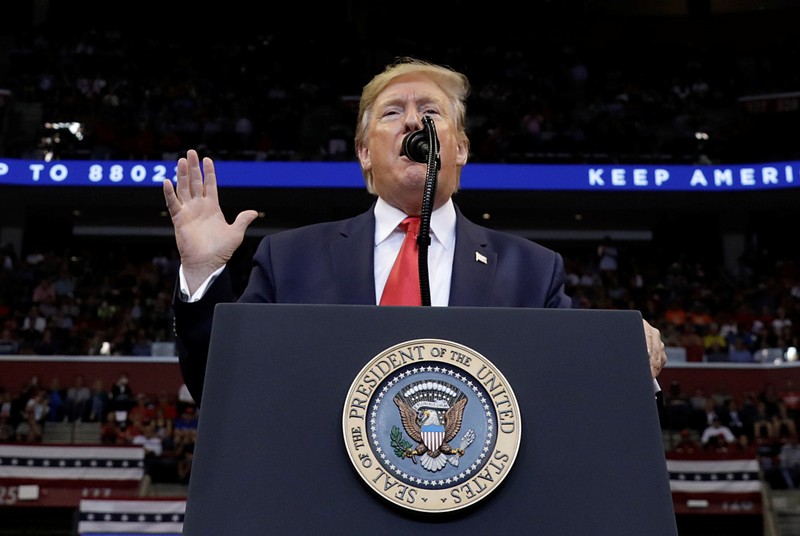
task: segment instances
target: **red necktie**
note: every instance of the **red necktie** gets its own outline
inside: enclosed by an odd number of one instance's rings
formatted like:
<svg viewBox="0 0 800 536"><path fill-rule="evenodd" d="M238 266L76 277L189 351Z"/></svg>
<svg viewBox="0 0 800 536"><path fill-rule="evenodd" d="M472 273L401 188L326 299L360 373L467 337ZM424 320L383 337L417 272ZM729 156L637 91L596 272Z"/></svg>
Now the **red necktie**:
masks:
<svg viewBox="0 0 800 536"><path fill-rule="evenodd" d="M419 231L420 223L420 217L408 217L400 223L399 228L405 231L405 237L397 257L388 278L381 298L380 305L421 305L421 294L419 281L418 246L416 240Z"/></svg>

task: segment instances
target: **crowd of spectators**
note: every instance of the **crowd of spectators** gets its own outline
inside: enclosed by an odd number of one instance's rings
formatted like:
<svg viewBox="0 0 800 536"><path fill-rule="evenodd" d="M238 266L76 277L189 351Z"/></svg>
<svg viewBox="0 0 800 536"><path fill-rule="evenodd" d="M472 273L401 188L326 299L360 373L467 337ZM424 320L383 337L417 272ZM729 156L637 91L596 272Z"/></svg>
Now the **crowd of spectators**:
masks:
<svg viewBox="0 0 800 536"><path fill-rule="evenodd" d="M797 158L797 147L754 140L737 98L748 95L797 91L800 86L798 48L795 38L766 39L747 49L674 40L658 45L643 38L650 25L610 25L605 31L630 31L629 40L594 41L595 31L579 24L568 33L576 39L549 39L564 27L542 27L520 35L457 40L419 38L367 47L351 27L313 36L272 28L258 32L210 31L198 39L163 38L129 29L72 28L67 31L31 27L12 34L0 52L0 121L0 157L173 160L189 147L219 158L259 160L351 160L357 101L362 85L396 55L408 54L445 62L467 73L474 85L469 103L471 162L567 162L602 161L696 163L772 158L766 147L780 153L780 160ZM569 293L579 308L635 309L660 330L668 347L683 348L689 361L757 362L762 349L780 349L785 356L800 346L800 282L795 253L745 258L736 273L680 255L666 265L650 265L646 253L635 255L617 243L566 256ZM5 245L0 250L0 355L151 356L154 343L173 341L170 306L179 261L173 248L129 248L119 243L77 249L18 252ZM34 381L24 387L2 385L1 441L40 441L48 421L98 422L102 442L140 444L148 450L148 470L188 478L196 417L193 406L156 393L117 393L101 384L87 386L83 376L65 390L55 378L46 388ZM665 399L669 425L690 431L702 448L733 448L731 442L706 431L710 425L731 427L731 411L741 417L742 428L730 429L736 443L760 449L765 458L782 460L780 446L796 443L796 432L786 434L785 412L797 428L799 408L762 401L768 394L756 392L743 398L693 396L670 389ZM769 425L762 438L756 417L767 408ZM629 47L637 47L647 61L633 61ZM297 62L298 40L311 54ZM22 116L35 118L33 130L18 123Z"/></svg>
<svg viewBox="0 0 800 536"><path fill-rule="evenodd" d="M635 309L661 330L667 346L685 348L687 357L696 361L758 361L762 348L778 348L786 355L800 344L800 279L793 256L773 256L768 259L744 258L736 275L680 256L662 269L622 243L605 242L572 251L566 256L567 290L578 308ZM154 342L173 342L170 305L179 262L174 250L117 243L77 250L37 252L18 257L10 247L0 248L0 354L39 355L138 356L144 359L152 355ZM89 386L82 376L64 389L55 378L45 387L33 381L23 389L1 384L0 389L4 398L4 441L40 441L48 420L98 422L104 442L140 443L150 450L148 468L153 474L188 479L193 444L171 413L153 413L162 393L139 393L121 381L108 388L100 384ZM767 394L758 395L755 385L754 394L743 399L715 394L710 412L702 393L693 398L671 387L665 395L665 427L670 430L691 429L699 439L710 422L706 416L737 410L745 427L734 432L737 443L774 449L763 458L778 460L779 448L796 433L785 433L786 414L778 403L771 405L769 443L759 443L758 427L744 416ZM800 395L788 409L796 430ZM717 441L717 434L711 434L706 442Z"/></svg>
<svg viewBox="0 0 800 536"><path fill-rule="evenodd" d="M800 424L800 387L788 378L782 385L769 382L743 393L731 393L721 389L713 390L698 386L689 394L679 382L673 382L667 390L662 416L662 425L672 442L668 447L670 452L689 457L700 454L712 454L721 458L733 458L750 457L758 459L765 479L773 489L800 489L800 449L798 431Z"/></svg>
<svg viewBox="0 0 800 536"><path fill-rule="evenodd" d="M172 340L171 311L170 306L177 270L177 256L171 251L163 255L132 254L122 246L115 248L102 247L97 250L33 253L18 259L10 247L2 249L0 273L0 318L2 325L0 335L0 354L77 355L109 355L150 356L153 342L167 342Z"/></svg>
<svg viewBox="0 0 800 536"><path fill-rule="evenodd" d="M3 247L0 256L0 355L47 355L152 356L154 342L172 342L170 303L177 267L174 255L146 255L128 252L125 247L102 248L64 253L35 253L18 258L11 248ZM195 431L185 421L196 420L190 396L180 400L173 393L134 392L123 375L111 387L93 378L90 386L82 374L77 375L71 385L63 387L59 378L48 378L45 386L35 377L24 386L7 385L0 373L0 394L3 404L0 413L0 441L42 442L48 422L77 422L98 423L100 441L111 444L141 444L147 449L146 470L155 479L186 482L190 473ZM181 407L177 415L174 406Z"/></svg>
<svg viewBox="0 0 800 536"><path fill-rule="evenodd" d="M644 318L660 329L666 346L685 349L687 361L759 362L764 349L780 349L788 356L800 345L800 276L793 253L788 249L783 256L774 251L769 258L743 258L735 274L720 266L706 266L677 252L674 262L663 265L648 260L647 248L627 249L624 243L614 246L615 256L612 264L608 258L609 243L604 243L596 249L588 246L566 252L567 290L577 308L640 310ZM44 251L17 256L11 246L0 249L0 355L101 355L154 356L154 343L173 343L171 304L179 263L175 248L141 245L135 246L121 242L87 245L82 250ZM235 282L246 281L247 267L233 265Z"/></svg>
<svg viewBox="0 0 800 536"><path fill-rule="evenodd" d="M182 384L176 393L135 391L124 371L110 387L100 378L94 379L90 388L83 373L77 372L69 387L64 387L59 376L52 376L45 386L36 374L17 392L0 385L0 443L42 443L49 428L61 423L69 424L84 423L95 426L96 436L94 442L105 445L141 445L145 450L145 472L153 481L187 483L190 476L199 417L198 408Z"/></svg>
<svg viewBox="0 0 800 536"><path fill-rule="evenodd" d="M536 30L509 24L507 32L487 24L479 39L455 38L440 28L418 38L380 36L380 47L344 17L312 31L300 32L267 21L259 31L242 31L219 24L200 38L176 39L173 31L143 34L137 26L121 29L54 24L19 28L12 36L5 61L0 61L0 87L10 92L7 108L39 120L34 131L15 125L0 137L0 156L38 158L46 154L56 159L172 160L190 146L218 158L288 160L352 160L357 98L365 81L396 56L407 54L444 62L466 72L474 85L470 98L468 132L472 141L472 162L585 162L706 163L768 158L798 149L777 135L765 124L751 122L738 99L749 95L792 92L800 89L800 75L791 67L799 62L797 41L789 34L778 40L770 29L780 14L762 24L755 14L747 28L748 47L735 46L735 25L728 31L716 27L721 17L706 29L682 18L594 18L576 11L559 18L540 18ZM308 50L299 62L297 50Z"/></svg>

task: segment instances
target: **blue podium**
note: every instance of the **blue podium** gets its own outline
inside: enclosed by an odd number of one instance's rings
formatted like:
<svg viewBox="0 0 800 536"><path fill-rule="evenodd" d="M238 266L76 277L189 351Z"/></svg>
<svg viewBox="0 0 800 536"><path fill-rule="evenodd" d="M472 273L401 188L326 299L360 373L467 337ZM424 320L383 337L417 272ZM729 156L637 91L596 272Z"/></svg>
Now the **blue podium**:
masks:
<svg viewBox="0 0 800 536"><path fill-rule="evenodd" d="M432 307L387 307L348 305L220 304L216 310L183 534L191 536L245 535L464 534L591 536L677 536L656 401L638 311ZM519 436L510 468L490 494L468 506L433 513L405 507L380 496L368 477L359 474L347 441L364 448L364 459L388 455L370 450L369 425L365 426L364 447L358 434L348 439L347 406L371 409L350 394L381 388L381 354L408 341L446 341L488 359L513 391ZM383 484L387 489L409 476L397 466L418 471L422 448L412 446L389 455L396 477ZM403 376L420 367L391 355L385 360ZM353 383L371 361L376 364L372 386ZM480 490L480 486L470 491L465 485L460 491L448 494L456 501ZM426 500L427 481L411 498ZM397 426L394 440L408 432ZM480 388L492 399L489 382ZM443 503L451 500L446 493L437 495ZM500 427L507 415L500 415L495 422ZM382 389L390 394L394 379ZM393 407L387 395L385 408Z"/></svg>

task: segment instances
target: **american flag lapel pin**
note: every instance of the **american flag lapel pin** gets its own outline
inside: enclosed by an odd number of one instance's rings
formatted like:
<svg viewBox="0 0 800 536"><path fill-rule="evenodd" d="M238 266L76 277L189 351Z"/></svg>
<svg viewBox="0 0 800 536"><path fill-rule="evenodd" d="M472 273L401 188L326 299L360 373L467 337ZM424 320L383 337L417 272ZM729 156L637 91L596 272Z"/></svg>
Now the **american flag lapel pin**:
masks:
<svg viewBox="0 0 800 536"><path fill-rule="evenodd" d="M484 264L488 264L488 262L487 257L481 254L480 252L476 251L475 254L475 261Z"/></svg>

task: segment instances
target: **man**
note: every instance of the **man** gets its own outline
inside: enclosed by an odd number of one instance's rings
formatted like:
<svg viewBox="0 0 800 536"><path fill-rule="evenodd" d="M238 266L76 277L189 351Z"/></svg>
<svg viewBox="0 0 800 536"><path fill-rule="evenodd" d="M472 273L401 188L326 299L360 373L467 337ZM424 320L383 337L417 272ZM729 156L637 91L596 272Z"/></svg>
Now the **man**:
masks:
<svg viewBox="0 0 800 536"><path fill-rule="evenodd" d="M730 429L726 426L722 424L720 417L715 415L707 427L703 431L701 437L701 444L707 448L711 446L718 448L726 447L736 442L736 438Z"/></svg>
<svg viewBox="0 0 800 536"><path fill-rule="evenodd" d="M67 390L66 399L66 408L65 412L69 422L81 422L88 417L89 411L89 406L91 398L91 391L85 384L85 377L81 374L77 374L74 379L74 384Z"/></svg>
<svg viewBox="0 0 800 536"><path fill-rule="evenodd" d="M469 144L465 129L468 80L464 75L445 67L406 57L387 67L364 87L359 108L354 147L369 191L378 198L369 211L349 219L303 227L264 237L254 257L249 283L238 301L322 304L378 304L403 237L396 229L407 216L420 216L427 166L402 155L403 140L411 133L423 129L423 116L432 118L440 145L440 166L431 222L431 242L428 254L432 305L552 308L568 308L572 304L564 289L564 265L561 255L526 239L477 226L465 218L451 199L458 190L461 170L468 160ZM179 356L184 379L193 397L200 405L214 304L235 299L226 264L243 240L246 227L258 216L255 210L242 211L229 225L220 209L213 161L206 157L201 163L196 152L191 150L177 162L177 188L169 181L164 182L165 199L173 222L181 260L180 287L173 302ZM667 360L659 331L644 322L652 376L656 377ZM488 262L474 262L478 251Z"/></svg>

